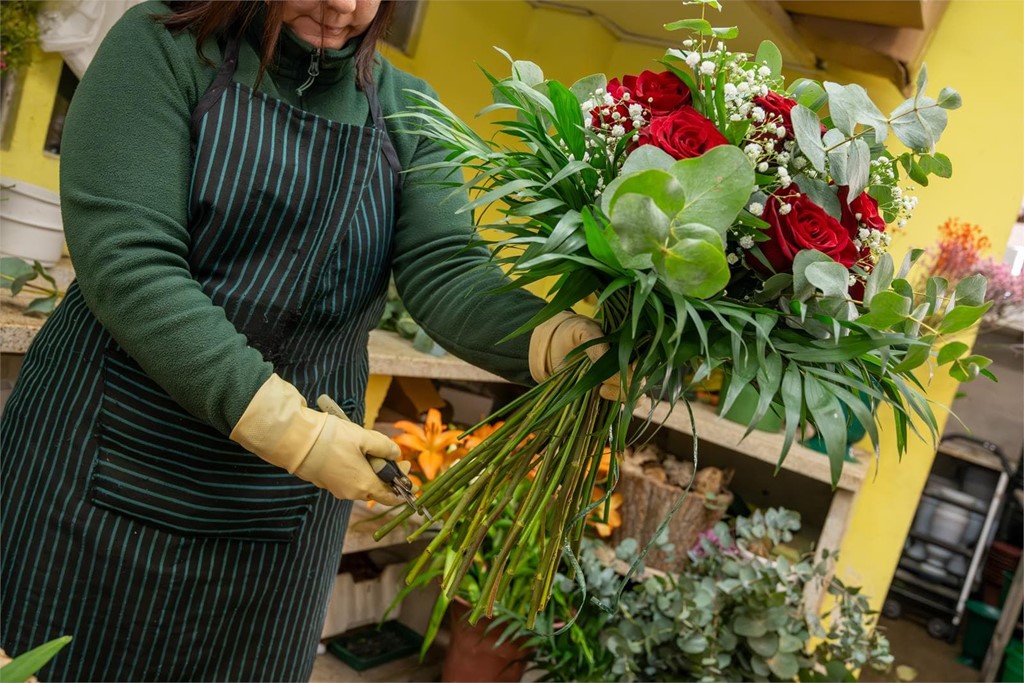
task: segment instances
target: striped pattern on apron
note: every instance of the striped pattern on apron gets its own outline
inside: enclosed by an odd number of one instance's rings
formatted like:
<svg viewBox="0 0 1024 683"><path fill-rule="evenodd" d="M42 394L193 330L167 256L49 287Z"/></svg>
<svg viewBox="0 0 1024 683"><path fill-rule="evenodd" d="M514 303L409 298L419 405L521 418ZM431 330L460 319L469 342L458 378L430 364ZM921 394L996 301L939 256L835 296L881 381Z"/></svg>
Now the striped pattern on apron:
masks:
<svg viewBox="0 0 1024 683"><path fill-rule="evenodd" d="M2 646L15 654L67 633L75 639L40 675L42 680L308 680L352 505L261 461L179 407L114 341L87 308L75 283L61 305L45 324L29 352L2 419L3 479ZM321 393L333 395L357 423L362 421L369 330L379 321L386 295L399 170L374 91L368 89L372 126L352 126L317 117L233 81L238 43L231 42L217 77L192 116L195 154L190 197L190 268L204 290L273 365L311 401Z"/></svg>

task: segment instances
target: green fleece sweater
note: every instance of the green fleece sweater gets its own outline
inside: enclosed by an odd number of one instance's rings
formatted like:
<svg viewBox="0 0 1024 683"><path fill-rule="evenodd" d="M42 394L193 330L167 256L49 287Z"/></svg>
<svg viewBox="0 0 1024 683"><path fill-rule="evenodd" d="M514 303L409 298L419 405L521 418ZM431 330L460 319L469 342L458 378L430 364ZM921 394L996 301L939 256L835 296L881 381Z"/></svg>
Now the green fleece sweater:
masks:
<svg viewBox="0 0 1024 683"><path fill-rule="evenodd" d="M172 33L152 17L169 11L162 3L148 2L131 8L108 34L76 92L68 114L62 140L61 201L67 243L81 291L94 315L149 375L190 412L227 434L273 369L206 296L189 273L187 207L191 165L190 116L214 77L221 53L215 44L204 49L214 65L206 64L197 54L194 35ZM513 381L530 383L527 361L528 334L500 346L495 343L536 313L543 302L528 293L487 294L505 280L497 267L484 263L487 251L464 252L472 227L468 217L454 215L460 201L446 200L448 189L424 183L415 173L406 175L395 231L393 272L404 304L432 338L459 357ZM338 51L326 51L318 78L300 98L295 88L306 79L312 48L288 31L282 34L279 58L263 78L260 89L295 106L336 121L364 125L369 114L366 96L355 87L354 43ZM402 92L409 88L433 94L427 83L399 70L380 57L375 77L384 116L409 106ZM419 137L398 133L390 120L390 134L404 170L442 159L445 151ZM258 69L257 30L250 30L241 43L236 80L253 86Z"/></svg>

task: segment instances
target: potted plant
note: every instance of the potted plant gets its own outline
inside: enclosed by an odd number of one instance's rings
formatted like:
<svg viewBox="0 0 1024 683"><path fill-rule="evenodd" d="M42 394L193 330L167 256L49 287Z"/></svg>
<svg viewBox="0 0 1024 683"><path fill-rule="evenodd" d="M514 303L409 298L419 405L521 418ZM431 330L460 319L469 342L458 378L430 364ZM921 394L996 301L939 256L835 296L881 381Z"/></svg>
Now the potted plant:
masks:
<svg viewBox="0 0 1024 683"><path fill-rule="evenodd" d="M529 488L525 479L498 518L492 521L471 565L451 592L441 591L433 608L421 652L424 656L448 616L450 638L442 672L443 681L519 681L528 663L528 643L532 633L526 627L534 581L541 558L538 549L532 546L521 546L515 572L506 572L501 583L493 587L497 595L492 614L474 615L474 608L484 602L490 570L516 520ZM417 485L433 480L452 467L457 467L459 460L502 424L484 425L467 435L442 425L439 411L430 409L422 426L408 421L395 421L394 426L402 432L392 438L403 448L403 457L413 463L410 476ZM594 509L586 522L598 536L608 536L620 523L621 494L605 495L611 456L609 450L596 475ZM440 579L455 558L453 550L442 547L435 553L428 549L414 564L426 565L395 599L395 605L412 592Z"/></svg>
<svg viewBox="0 0 1024 683"><path fill-rule="evenodd" d="M622 590L622 578L606 565L594 544L585 545L580 559L588 589L606 609L582 604L574 582L560 575L551 601L559 608L579 611L569 630L556 636L531 639L533 667L542 671L545 680L807 680L824 681L855 680L854 671L866 666L886 668L892 663L887 639L873 627L874 614L859 589L846 587L837 579L827 579L828 563L797 552L785 545L800 526L795 512L777 509L735 520L733 525L721 522L692 548L685 569L677 574L652 574ZM810 583L826 581L835 605L822 617L806 608L803 591ZM636 542L626 540L615 550L619 561L636 558Z"/></svg>

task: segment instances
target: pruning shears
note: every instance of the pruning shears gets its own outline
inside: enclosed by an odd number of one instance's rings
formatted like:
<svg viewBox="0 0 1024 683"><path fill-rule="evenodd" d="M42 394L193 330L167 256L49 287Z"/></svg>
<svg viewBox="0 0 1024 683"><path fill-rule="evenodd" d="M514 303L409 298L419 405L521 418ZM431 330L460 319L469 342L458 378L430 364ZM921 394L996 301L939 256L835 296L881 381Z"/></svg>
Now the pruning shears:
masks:
<svg viewBox="0 0 1024 683"><path fill-rule="evenodd" d="M373 456L367 456L367 460L379 479L389 486L395 494L403 498L410 507L433 521L433 517L426 508L420 508L413 493L413 485L410 479L401 470L394 461L384 459ZM323 394L317 398L317 406L321 411L347 421L351 421L340 406L329 396Z"/></svg>

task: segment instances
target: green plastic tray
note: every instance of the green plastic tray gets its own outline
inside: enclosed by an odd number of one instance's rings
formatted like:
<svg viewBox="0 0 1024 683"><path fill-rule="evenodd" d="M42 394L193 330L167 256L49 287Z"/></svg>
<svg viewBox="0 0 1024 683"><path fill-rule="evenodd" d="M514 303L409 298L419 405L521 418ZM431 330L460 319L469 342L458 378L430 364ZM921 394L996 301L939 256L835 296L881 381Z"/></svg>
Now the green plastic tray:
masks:
<svg viewBox="0 0 1024 683"><path fill-rule="evenodd" d="M327 642L327 648L329 652L340 659L355 671L362 671L418 653L423 641L422 636L396 620L391 620L379 625L374 624L349 630Z"/></svg>

